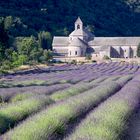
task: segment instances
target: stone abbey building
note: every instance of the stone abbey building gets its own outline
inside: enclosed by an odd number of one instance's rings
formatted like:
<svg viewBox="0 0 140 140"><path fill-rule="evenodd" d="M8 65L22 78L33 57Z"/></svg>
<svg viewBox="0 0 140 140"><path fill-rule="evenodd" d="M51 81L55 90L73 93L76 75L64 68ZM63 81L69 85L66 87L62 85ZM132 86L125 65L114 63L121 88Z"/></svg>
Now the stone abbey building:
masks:
<svg viewBox="0 0 140 140"><path fill-rule="evenodd" d="M87 53L92 55L94 57L98 57L103 58L101 57L107 56L113 58L136 58L137 56L137 49L138 45L140 42L140 37L96 37L90 32L84 28L83 23L79 17L78 18L75 23L75 30L67 37L54 36L52 46L53 46L53 50L55 55L61 57L82 57L86 56Z"/></svg>

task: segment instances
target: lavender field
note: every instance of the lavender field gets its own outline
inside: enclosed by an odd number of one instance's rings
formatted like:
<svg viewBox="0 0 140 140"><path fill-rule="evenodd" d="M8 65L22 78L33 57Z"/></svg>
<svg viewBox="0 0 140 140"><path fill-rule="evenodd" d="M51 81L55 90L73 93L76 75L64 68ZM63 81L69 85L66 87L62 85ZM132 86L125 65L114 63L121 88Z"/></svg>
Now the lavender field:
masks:
<svg viewBox="0 0 140 140"><path fill-rule="evenodd" d="M75 65L69 64L61 66L53 66L49 68L37 70L23 71L11 74L4 75L0 75L0 140L73 140L140 140L140 70L140 66L137 64L133 64L117 62L110 63L91 64Z"/></svg>

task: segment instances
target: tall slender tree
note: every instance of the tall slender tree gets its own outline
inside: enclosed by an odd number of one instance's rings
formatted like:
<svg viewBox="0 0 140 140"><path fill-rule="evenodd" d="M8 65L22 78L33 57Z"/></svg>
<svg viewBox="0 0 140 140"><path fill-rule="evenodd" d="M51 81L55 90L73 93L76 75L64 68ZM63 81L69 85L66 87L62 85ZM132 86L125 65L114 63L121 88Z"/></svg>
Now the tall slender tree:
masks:
<svg viewBox="0 0 140 140"><path fill-rule="evenodd" d="M51 45L52 41L52 37L50 32L41 31L38 35L39 44L40 48L46 49L49 50L50 49L51 50L52 49Z"/></svg>
<svg viewBox="0 0 140 140"><path fill-rule="evenodd" d="M140 42L137 49L137 56L140 57Z"/></svg>

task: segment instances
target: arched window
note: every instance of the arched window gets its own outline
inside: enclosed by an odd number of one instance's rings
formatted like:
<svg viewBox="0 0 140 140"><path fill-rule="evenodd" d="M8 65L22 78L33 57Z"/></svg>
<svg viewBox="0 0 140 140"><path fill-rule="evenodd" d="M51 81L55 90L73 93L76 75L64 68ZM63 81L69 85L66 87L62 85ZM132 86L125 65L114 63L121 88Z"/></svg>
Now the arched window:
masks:
<svg viewBox="0 0 140 140"><path fill-rule="evenodd" d="M77 55L77 51L75 51L75 55Z"/></svg>
<svg viewBox="0 0 140 140"><path fill-rule="evenodd" d="M78 23L77 28L78 29L80 29L80 25Z"/></svg>
<svg viewBox="0 0 140 140"><path fill-rule="evenodd" d="M70 57L71 55L71 50L70 52Z"/></svg>

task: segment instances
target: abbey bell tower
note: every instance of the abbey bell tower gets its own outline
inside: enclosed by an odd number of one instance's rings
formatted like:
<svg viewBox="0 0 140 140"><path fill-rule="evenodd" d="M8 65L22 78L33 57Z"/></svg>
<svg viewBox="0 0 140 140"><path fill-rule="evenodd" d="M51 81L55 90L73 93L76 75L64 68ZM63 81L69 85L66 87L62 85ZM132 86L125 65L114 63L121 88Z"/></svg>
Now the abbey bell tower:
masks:
<svg viewBox="0 0 140 140"><path fill-rule="evenodd" d="M78 29L83 30L83 23L80 18L79 16L75 23L75 30L80 30Z"/></svg>

